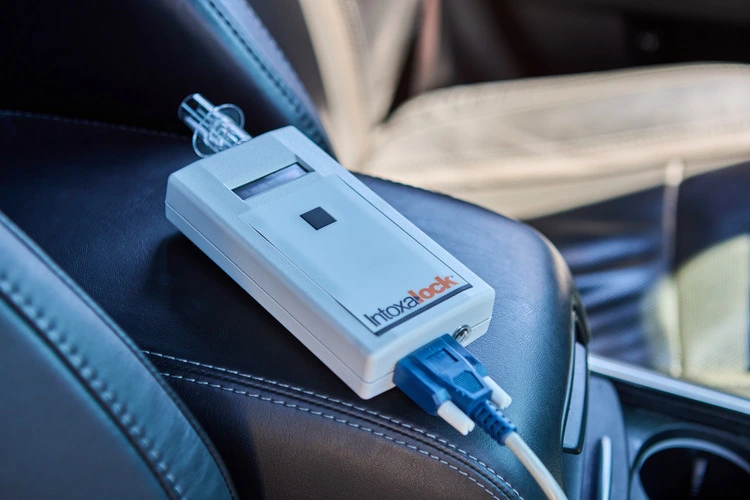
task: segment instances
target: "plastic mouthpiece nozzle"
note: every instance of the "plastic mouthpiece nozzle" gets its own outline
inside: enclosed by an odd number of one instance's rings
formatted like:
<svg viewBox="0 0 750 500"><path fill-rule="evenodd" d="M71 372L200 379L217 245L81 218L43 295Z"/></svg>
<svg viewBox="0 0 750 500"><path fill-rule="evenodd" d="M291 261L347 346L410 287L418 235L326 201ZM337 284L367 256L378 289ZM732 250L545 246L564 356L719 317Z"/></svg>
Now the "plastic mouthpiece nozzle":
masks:
<svg viewBox="0 0 750 500"><path fill-rule="evenodd" d="M192 142L193 148L198 156L205 157L228 149L251 139L250 135L243 129L244 123L244 115L240 108L232 104L224 104L216 107L199 93L194 93L184 99L178 110L178 116L193 132Z"/></svg>

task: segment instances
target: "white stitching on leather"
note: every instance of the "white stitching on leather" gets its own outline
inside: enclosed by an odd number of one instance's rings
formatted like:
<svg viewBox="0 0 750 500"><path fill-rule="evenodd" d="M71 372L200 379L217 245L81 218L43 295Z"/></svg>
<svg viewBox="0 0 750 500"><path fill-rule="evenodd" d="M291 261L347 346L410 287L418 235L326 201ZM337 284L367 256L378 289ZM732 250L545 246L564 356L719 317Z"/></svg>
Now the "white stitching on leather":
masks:
<svg viewBox="0 0 750 500"><path fill-rule="evenodd" d="M284 81L275 72L270 69L267 61L258 54L258 51L253 49L250 42L239 31L232 22L229 15L219 8L214 0L205 0L204 4L208 6L224 23L239 44L244 48L246 53L253 59L261 70L277 90L291 106L301 120L301 125L313 140L318 139L316 142L323 142L323 134L300 99L296 94L293 89L288 88Z"/></svg>
<svg viewBox="0 0 750 500"><path fill-rule="evenodd" d="M421 449L415 446L378 431L338 417L282 400L272 398L222 385L209 382L167 373L160 373L163 376L197 384L230 392L247 397L283 406L314 415L323 417L375 435L423 454L458 472L469 479L495 499L500 500L500 498L468 473L451 464L426 450ZM521 499L524 498L514 489Z"/></svg>
<svg viewBox="0 0 750 500"><path fill-rule="evenodd" d="M79 125L107 128L123 131L150 135L181 140L188 140L187 136L177 134L173 133L147 129L139 127L107 123L84 119L62 117L62 116L44 114L11 110L0 110L0 116L15 117L46 120Z"/></svg>
<svg viewBox="0 0 750 500"><path fill-rule="evenodd" d="M163 454L156 448L153 440L148 437L142 426L139 426L115 393L108 386L97 373L84 356L80 354L78 348L68 340L65 332L58 328L52 319L46 317L41 308L35 308L31 298L22 294L18 285L8 280L4 273L0 272L0 290L18 307L25 313L27 317L35 326L46 334L48 339L54 344L78 373L99 396L123 426L127 428L129 434L143 446L143 450L150 458L151 465L160 470L160 474L173 486L178 498L183 498L182 487L177 483L174 475L170 472L168 464L164 460Z"/></svg>
<svg viewBox="0 0 750 500"><path fill-rule="evenodd" d="M151 351L143 350L144 354L202 367L223 372L266 383L312 396L322 399L329 402L342 405L346 407L384 419L394 424L416 432L428 437L458 452L477 463L489 471L499 480L512 489L518 496L522 498L520 493L506 480L485 463L476 457L446 440L439 437L424 430L413 426L371 410L321 394L265 378L244 373L229 369L182 358L179 358Z"/></svg>

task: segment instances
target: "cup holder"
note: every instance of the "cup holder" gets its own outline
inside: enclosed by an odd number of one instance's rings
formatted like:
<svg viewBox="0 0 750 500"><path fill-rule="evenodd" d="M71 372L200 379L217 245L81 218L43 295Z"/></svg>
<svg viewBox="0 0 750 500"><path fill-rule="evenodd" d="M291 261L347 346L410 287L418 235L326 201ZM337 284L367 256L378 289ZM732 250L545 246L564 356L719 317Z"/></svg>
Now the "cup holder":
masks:
<svg viewBox="0 0 750 500"><path fill-rule="evenodd" d="M643 446L635 465L631 479L631 498L647 498L651 500L678 499L739 498L746 499L750 498L750 463L747 450L732 449L730 443L721 443L714 438L661 435L651 439Z"/></svg>

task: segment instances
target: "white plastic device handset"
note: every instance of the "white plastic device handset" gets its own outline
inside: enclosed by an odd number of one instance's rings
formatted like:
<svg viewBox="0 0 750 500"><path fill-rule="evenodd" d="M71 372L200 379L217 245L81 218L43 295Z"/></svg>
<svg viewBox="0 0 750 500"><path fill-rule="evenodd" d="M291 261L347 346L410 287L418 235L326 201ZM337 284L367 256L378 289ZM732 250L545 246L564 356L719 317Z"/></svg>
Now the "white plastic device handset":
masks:
<svg viewBox="0 0 750 500"><path fill-rule="evenodd" d="M462 336L464 345L485 334L492 314L495 291L292 126L286 127L245 141L185 167L169 176L165 206L167 218L253 297L362 398L368 399L392 387L393 366L403 357L437 337L468 325L471 334Z"/></svg>

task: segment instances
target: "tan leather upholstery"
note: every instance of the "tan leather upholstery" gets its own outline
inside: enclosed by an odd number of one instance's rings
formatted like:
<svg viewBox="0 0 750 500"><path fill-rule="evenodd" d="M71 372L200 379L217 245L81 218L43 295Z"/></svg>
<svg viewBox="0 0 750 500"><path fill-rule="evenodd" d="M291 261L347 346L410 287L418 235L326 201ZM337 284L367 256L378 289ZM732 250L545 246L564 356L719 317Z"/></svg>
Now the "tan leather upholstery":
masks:
<svg viewBox="0 0 750 500"><path fill-rule="evenodd" d="M536 216L613 197L664 183L668 164L682 162L687 176L731 163L735 159L750 155L750 68L738 65L690 65L483 84L432 91L410 100L374 133L370 157L355 167L359 171L449 194L514 217Z"/></svg>
<svg viewBox="0 0 750 500"><path fill-rule="evenodd" d="M572 208L666 183L668 165L684 165L678 176L688 176L722 166L750 155L750 69L742 65L701 64L618 71L586 75L517 80L455 87L427 92L406 101L387 121L383 121L393 96L409 42L417 27L418 0L300 0L320 69L330 112L325 122L340 160L349 169L445 193L516 218L529 218Z"/></svg>

